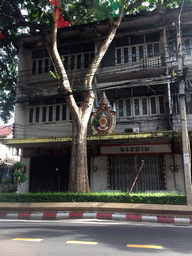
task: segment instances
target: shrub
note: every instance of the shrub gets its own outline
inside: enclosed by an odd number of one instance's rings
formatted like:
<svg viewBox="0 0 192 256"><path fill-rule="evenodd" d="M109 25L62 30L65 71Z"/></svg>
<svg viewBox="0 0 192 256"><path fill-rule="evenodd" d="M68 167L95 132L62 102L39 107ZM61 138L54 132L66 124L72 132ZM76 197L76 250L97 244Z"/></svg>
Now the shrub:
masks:
<svg viewBox="0 0 192 256"><path fill-rule="evenodd" d="M164 192L156 193L146 193L142 192L127 194L129 193L123 193L117 192L113 193L105 192L83 193L82 194L66 192L61 192L55 193L50 192L46 193L37 193L15 194L0 194L0 202L103 202L126 203L133 203L156 204L163 204L182 205L186 205L186 195L182 193L183 194L173 193L175 192L169 193L162 193Z"/></svg>

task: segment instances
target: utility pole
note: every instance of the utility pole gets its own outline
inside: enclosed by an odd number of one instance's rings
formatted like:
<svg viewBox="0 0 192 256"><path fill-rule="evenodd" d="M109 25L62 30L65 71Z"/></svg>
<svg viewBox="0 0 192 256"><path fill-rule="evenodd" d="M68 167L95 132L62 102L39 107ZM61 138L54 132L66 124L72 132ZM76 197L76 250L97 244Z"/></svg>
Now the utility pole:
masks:
<svg viewBox="0 0 192 256"><path fill-rule="evenodd" d="M182 140L183 162L184 172L185 190L187 198L187 203L188 205L192 205L192 197L191 176L191 164L190 147L190 143L188 134L187 123L186 113L185 92L185 79L183 75L183 63L182 59L181 42L181 32L180 21L184 0L183 0L181 6L179 15L178 19L177 34L177 43L178 63L178 68L179 88L179 93L180 113L181 126Z"/></svg>

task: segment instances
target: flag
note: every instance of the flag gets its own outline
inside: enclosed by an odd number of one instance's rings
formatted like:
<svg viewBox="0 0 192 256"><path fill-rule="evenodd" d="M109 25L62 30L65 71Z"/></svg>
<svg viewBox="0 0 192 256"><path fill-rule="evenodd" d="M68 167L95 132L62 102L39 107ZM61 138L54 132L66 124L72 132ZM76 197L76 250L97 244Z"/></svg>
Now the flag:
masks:
<svg viewBox="0 0 192 256"><path fill-rule="evenodd" d="M0 32L0 39L2 39L6 38L2 32L1 30Z"/></svg>
<svg viewBox="0 0 192 256"><path fill-rule="evenodd" d="M49 0L49 3L55 6L59 7L60 5L60 4L59 0Z"/></svg>
<svg viewBox="0 0 192 256"><path fill-rule="evenodd" d="M58 28L66 27L70 25L70 24L69 22L64 20L63 16L61 16L60 11L58 8L53 14L53 18L55 22L55 26Z"/></svg>

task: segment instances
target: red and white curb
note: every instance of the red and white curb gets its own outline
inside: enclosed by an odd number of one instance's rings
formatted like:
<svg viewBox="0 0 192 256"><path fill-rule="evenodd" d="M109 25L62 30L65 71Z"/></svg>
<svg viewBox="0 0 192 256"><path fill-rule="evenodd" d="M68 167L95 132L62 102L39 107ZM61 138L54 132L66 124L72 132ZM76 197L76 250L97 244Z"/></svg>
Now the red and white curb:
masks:
<svg viewBox="0 0 192 256"><path fill-rule="evenodd" d="M192 217L186 218L159 216L151 215L135 215L127 214L113 213L91 212L68 212L56 211L54 212L0 212L0 219L4 219L37 220L54 220L75 219L88 219L119 220L132 221L143 222L160 223L164 224L185 225L191 225L192 223Z"/></svg>

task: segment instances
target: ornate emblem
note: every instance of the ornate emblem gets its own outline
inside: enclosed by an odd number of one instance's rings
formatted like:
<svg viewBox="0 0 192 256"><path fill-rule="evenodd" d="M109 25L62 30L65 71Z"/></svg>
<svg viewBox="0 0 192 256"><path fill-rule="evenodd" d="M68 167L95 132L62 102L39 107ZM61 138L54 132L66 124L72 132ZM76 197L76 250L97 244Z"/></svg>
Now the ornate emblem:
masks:
<svg viewBox="0 0 192 256"><path fill-rule="evenodd" d="M99 103L96 107L96 111L95 109L92 113L91 120L91 126L94 134L102 134L113 133L114 131L115 126L116 122L116 118L115 113L116 113L115 106L113 106L113 110L106 96L105 92L103 92L103 94Z"/></svg>

